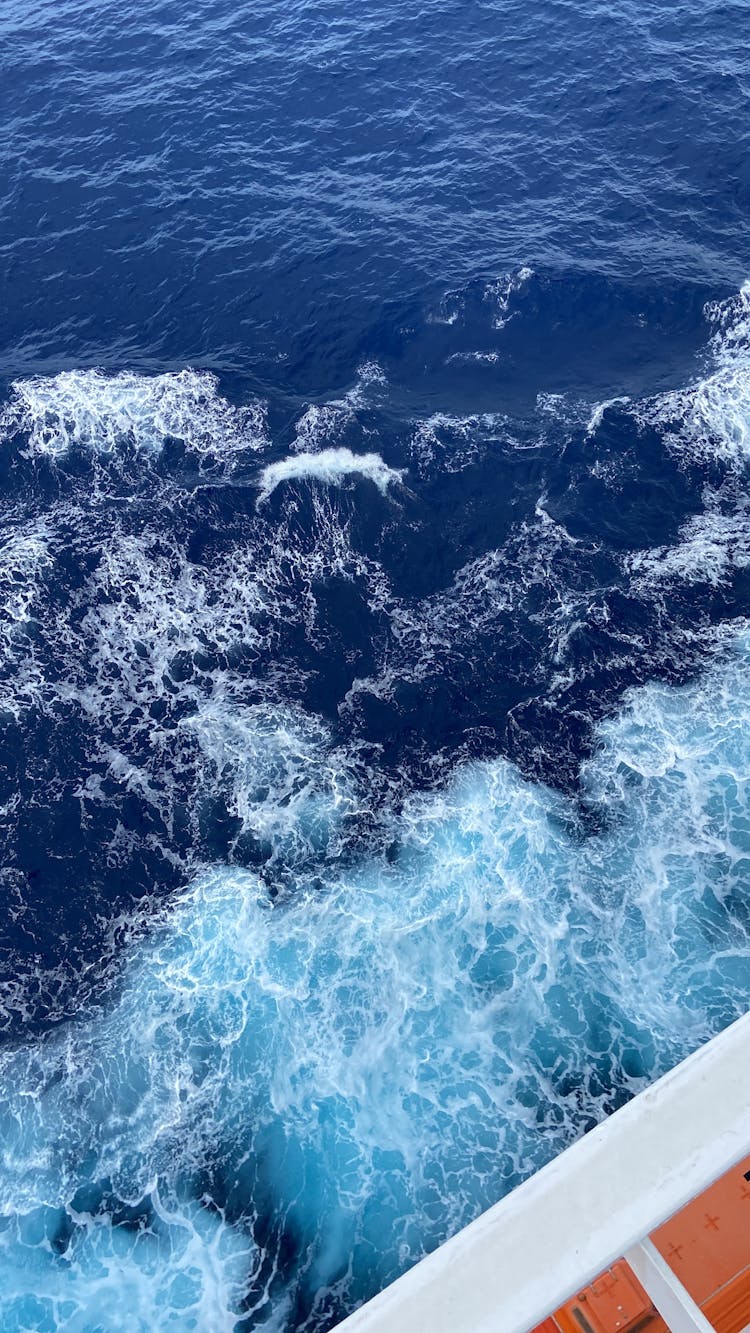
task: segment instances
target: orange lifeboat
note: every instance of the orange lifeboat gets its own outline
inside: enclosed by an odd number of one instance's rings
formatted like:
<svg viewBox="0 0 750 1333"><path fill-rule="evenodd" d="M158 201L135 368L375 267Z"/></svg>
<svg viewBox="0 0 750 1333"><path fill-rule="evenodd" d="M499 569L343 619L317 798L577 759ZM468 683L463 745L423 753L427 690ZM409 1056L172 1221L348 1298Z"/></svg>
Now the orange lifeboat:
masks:
<svg viewBox="0 0 750 1333"><path fill-rule="evenodd" d="M653 1232L650 1239L717 1333L744 1333L750 1323L750 1156ZM533 1333L669 1333L668 1327L625 1261L621 1259L542 1323Z"/></svg>

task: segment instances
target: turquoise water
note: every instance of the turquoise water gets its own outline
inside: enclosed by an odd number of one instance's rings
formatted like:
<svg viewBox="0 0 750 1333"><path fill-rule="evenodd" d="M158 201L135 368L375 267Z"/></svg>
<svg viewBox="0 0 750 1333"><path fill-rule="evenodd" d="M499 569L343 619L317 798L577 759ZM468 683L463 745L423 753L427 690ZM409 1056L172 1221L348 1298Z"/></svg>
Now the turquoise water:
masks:
<svg viewBox="0 0 750 1333"><path fill-rule="evenodd" d="M600 729L600 749L583 774L583 805L524 781L506 760L467 766L440 794L413 798L393 823L390 855L273 905L255 874L218 867L198 877L160 917L128 963L115 999L105 1009L2 1060L2 1312L7 1329L231 1328L240 1309L258 1326L280 1328L368 1295L490 1204L594 1122L741 1013L746 1004L748 911L743 889L750 853L750 811L747 794L750 640L745 630L698 684L679 690L650 685L632 693L618 716ZM337 821L336 802L300 809L300 822ZM299 1256L294 1287L274 1262L282 1246Z"/></svg>

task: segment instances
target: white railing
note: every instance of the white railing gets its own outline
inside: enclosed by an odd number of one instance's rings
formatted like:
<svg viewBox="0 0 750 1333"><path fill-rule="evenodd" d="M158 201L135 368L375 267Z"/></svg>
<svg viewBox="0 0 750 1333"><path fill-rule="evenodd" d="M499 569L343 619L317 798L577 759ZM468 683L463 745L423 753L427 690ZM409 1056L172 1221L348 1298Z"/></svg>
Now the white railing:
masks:
<svg viewBox="0 0 750 1333"><path fill-rule="evenodd" d="M710 1325L648 1239L651 1232L750 1152L750 1018L747 1014L584 1137L338 1326L337 1333L526 1333L619 1258L625 1256L674 1333L712 1333Z"/></svg>

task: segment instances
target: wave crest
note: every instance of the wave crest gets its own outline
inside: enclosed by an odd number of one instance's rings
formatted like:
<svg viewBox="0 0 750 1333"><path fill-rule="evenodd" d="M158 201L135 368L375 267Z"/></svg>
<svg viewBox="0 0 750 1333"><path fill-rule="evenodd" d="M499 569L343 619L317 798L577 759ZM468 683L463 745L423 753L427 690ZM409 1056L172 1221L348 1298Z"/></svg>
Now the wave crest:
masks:
<svg viewBox="0 0 750 1333"><path fill-rule="evenodd" d="M389 467L378 453L354 454L348 447L321 449L315 453L300 452L265 467L260 475L258 503L266 500L279 485L285 482L304 480L315 481L325 485L340 486L348 477L359 476L375 484L382 494L386 494L390 486L401 482L405 474L404 470Z"/></svg>

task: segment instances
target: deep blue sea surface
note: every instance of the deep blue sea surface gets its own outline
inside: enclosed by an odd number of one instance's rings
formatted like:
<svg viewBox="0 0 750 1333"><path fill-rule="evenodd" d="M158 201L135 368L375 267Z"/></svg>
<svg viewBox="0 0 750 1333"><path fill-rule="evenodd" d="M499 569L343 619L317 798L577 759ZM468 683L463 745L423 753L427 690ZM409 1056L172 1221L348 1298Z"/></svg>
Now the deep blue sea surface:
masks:
<svg viewBox="0 0 750 1333"><path fill-rule="evenodd" d="M750 6L747 0L253 0L138 0L1 0L0 50L0 1333L322 1333L749 1006L750 994Z"/></svg>

